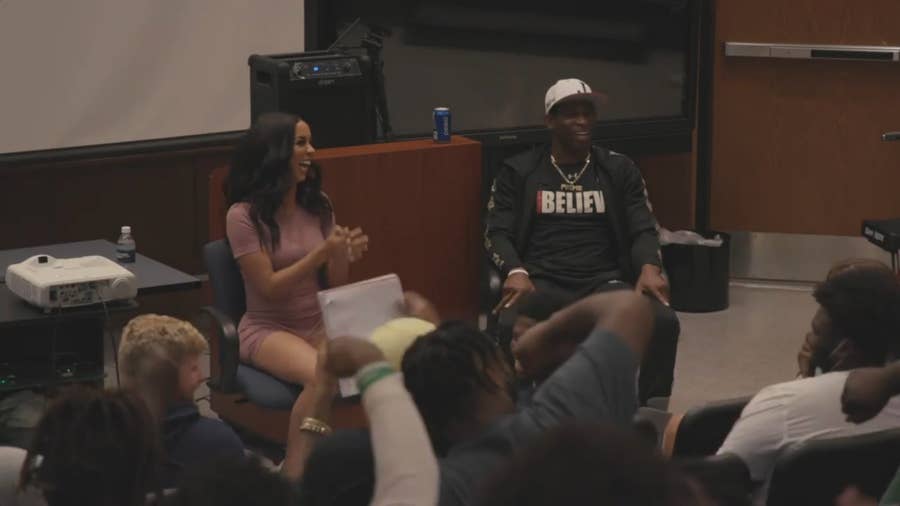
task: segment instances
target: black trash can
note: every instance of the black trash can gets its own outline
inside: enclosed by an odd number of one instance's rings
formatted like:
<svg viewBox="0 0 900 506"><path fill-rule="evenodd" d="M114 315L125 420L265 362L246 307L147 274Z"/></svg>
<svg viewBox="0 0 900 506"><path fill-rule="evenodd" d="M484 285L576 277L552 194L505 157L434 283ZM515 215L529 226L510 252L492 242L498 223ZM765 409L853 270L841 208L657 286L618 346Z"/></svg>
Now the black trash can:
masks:
<svg viewBox="0 0 900 506"><path fill-rule="evenodd" d="M686 312L712 312L726 309L729 304L730 249L730 235L722 232L711 232L702 235L710 239L720 236L724 243L719 247L694 245L671 244L662 246L663 263L669 279L671 295L670 302L673 309Z"/></svg>

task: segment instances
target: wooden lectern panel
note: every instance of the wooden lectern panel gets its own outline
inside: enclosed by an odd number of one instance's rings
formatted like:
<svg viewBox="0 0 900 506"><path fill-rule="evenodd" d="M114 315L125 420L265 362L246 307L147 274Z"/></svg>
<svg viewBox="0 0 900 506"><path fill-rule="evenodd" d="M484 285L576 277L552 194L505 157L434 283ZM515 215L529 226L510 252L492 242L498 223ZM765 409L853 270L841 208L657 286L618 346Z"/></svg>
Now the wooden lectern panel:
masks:
<svg viewBox="0 0 900 506"><path fill-rule="evenodd" d="M454 135L452 142L441 144L426 140L323 149L316 152L315 159L322 167L324 188L334 204L337 222L342 226L361 227L370 236L370 248L365 258L351 267L351 280L355 281L389 273L398 274L405 289L416 290L432 300L445 318L475 319L478 311L478 282L482 256L481 237L481 144L466 138ZM221 188L226 169L216 170L210 181L210 240L224 237L224 210Z"/></svg>

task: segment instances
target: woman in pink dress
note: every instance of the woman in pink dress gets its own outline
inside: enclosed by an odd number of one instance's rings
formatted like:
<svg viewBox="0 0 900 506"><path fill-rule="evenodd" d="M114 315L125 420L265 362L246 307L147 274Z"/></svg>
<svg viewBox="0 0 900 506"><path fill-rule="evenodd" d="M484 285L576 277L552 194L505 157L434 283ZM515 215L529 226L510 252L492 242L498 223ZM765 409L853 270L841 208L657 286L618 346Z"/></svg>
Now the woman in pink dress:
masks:
<svg viewBox="0 0 900 506"><path fill-rule="evenodd" d="M321 188L321 170L312 163L314 151L310 126L296 116L282 113L269 113L261 116L241 139L234 154L227 182L228 210L226 220L227 237L242 274L246 295L246 312L239 324L240 350L242 360L287 382L309 384L315 377L316 346L323 337L322 321L316 293L327 286L337 286L347 282L349 263L359 259L367 247L368 239L359 228L352 230L335 225L332 206Z"/></svg>

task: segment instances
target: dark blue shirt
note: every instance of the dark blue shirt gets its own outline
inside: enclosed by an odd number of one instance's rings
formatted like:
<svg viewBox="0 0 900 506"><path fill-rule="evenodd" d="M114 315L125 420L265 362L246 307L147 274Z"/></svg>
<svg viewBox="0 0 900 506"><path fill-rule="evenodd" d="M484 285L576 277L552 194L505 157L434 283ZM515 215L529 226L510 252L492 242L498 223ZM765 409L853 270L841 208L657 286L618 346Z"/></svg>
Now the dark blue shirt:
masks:
<svg viewBox="0 0 900 506"><path fill-rule="evenodd" d="M174 487L181 473L188 468L221 458L244 458L244 445L234 431L222 421L202 416L193 402L185 402L171 406L168 410L162 426L163 447L166 453L166 463L163 474L163 488Z"/></svg>

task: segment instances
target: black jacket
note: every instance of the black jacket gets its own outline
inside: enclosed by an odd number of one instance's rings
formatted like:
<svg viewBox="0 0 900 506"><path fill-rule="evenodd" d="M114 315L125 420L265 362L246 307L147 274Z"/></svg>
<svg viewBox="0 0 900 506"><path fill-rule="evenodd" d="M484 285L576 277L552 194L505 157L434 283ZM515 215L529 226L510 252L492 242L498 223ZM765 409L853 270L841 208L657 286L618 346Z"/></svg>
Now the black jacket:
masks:
<svg viewBox="0 0 900 506"><path fill-rule="evenodd" d="M592 152L594 174L601 186L615 190L604 197L607 205L607 213L613 231L619 266L624 281L634 283L642 266L646 264L661 266L657 223L649 203L642 175L632 160L621 154L594 145ZM529 197L537 191L535 174L538 168L549 165L550 146L543 146L509 158L504 162L493 183L487 209L485 236L485 247L492 262L505 277L511 269L522 267L521 254L527 246L535 210L535 200Z"/></svg>

